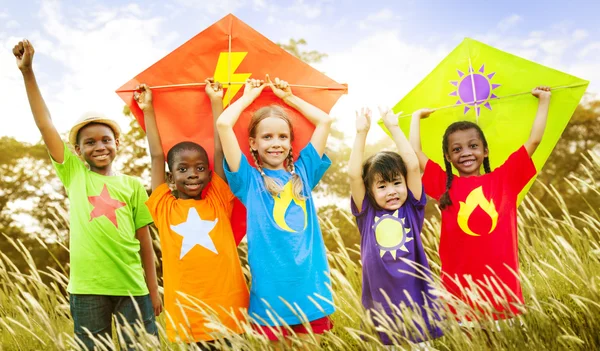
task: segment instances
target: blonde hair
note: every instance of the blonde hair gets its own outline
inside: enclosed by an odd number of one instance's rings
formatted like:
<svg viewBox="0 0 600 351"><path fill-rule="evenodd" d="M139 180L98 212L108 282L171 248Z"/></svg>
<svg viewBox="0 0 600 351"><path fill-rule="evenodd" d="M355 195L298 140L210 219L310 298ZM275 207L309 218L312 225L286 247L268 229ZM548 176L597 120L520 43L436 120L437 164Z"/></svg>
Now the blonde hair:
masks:
<svg viewBox="0 0 600 351"><path fill-rule="evenodd" d="M290 131L290 141L294 140L293 126L289 117L283 108L277 105L269 105L258 109L253 115L250 121L248 129L249 137L254 138L256 137L256 130L259 123L269 117L275 117L280 118L288 124ZM282 192L284 187L279 181L271 177L267 176L263 170L262 163L258 154L258 151L250 148L250 152L258 170L259 170L263 179L266 189L274 196L276 196ZM292 189L294 197L299 200L304 200L307 198L303 194L303 183L301 178L295 171L292 148L290 147L289 153L284 162L286 166L287 171L291 173L292 177Z"/></svg>

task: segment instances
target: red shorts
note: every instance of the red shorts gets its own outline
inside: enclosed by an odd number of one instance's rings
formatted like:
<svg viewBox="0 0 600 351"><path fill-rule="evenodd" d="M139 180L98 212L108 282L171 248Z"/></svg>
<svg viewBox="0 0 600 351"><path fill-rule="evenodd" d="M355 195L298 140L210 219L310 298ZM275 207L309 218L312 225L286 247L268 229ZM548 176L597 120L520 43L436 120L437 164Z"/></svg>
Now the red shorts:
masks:
<svg viewBox="0 0 600 351"><path fill-rule="evenodd" d="M326 331L331 330L333 326L333 324L330 318L328 316L315 320L309 322L310 328L307 328L304 324L291 325L289 326L295 333L300 334L306 334L310 333L310 329L312 329L312 333L317 334L322 334ZM257 324L253 324L253 329L265 336L272 341L278 340L280 336L286 337L289 336L290 332L287 328L283 328L280 326L265 326Z"/></svg>

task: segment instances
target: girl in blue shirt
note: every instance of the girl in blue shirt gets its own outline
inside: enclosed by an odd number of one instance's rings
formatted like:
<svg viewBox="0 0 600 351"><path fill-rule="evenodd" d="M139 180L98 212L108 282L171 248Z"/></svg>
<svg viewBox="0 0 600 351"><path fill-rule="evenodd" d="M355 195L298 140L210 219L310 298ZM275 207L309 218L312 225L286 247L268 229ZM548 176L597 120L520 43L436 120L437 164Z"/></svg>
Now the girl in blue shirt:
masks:
<svg viewBox="0 0 600 351"><path fill-rule="evenodd" d="M279 336L285 336L288 330L281 325L287 325L298 334L307 334L311 328L313 334L320 334L331 329L331 322L328 316L334 312L327 259L321 231L318 222L312 191L332 162L324 153L332 121L328 114L294 95L288 83L277 78L272 82L267 75L266 81L250 79L246 82L243 96L224 111L217 120L217 127L224 151L226 176L232 191L247 208L248 261L252 275L249 312L255 324L255 329L277 344ZM299 154L298 159L294 162L292 147L294 132L291 120L281 106L273 105L262 107L253 114L248 128L251 155L256 166L252 167L240 148L233 128L240 115L261 93L267 85L288 106L297 110L316 126L309 144Z"/></svg>

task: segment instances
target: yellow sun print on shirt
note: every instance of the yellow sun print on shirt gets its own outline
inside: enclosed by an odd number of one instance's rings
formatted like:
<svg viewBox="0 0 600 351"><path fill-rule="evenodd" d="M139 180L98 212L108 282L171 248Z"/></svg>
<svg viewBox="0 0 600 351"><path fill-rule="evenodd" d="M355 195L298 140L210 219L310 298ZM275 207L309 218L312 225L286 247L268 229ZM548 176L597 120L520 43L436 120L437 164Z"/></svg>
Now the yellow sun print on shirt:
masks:
<svg viewBox="0 0 600 351"><path fill-rule="evenodd" d="M273 214L274 222L283 230L290 232L298 232L298 230L291 229L292 227L306 229L308 219L306 207L306 201L297 199L293 195L292 183L290 180L284 187L283 191L276 196L273 196L274 201ZM298 208L300 209L302 213L298 213ZM288 221L293 222L292 226ZM297 207L296 210L292 207ZM257 220L261 220L259 217Z"/></svg>
<svg viewBox="0 0 600 351"><path fill-rule="evenodd" d="M488 233L486 234L491 234L496 227L498 218L498 213L496 210L493 200L488 201L483 192L482 186L481 186L471 191L464 202L460 202L460 207L457 220L460 228L467 234L471 236L481 236L481 234L473 232L468 225L469 219L478 206L490 217L492 224Z"/></svg>
<svg viewBox="0 0 600 351"><path fill-rule="evenodd" d="M406 218L398 218L398 209L392 215L386 214L380 217L375 216L375 222L372 228L374 229L375 233L376 242L380 250L380 258L384 256L388 251L395 260L397 255L397 250L409 252L405 245L407 243L413 240L413 237L408 237L408 234L411 233L411 228L406 228L405 225Z"/></svg>

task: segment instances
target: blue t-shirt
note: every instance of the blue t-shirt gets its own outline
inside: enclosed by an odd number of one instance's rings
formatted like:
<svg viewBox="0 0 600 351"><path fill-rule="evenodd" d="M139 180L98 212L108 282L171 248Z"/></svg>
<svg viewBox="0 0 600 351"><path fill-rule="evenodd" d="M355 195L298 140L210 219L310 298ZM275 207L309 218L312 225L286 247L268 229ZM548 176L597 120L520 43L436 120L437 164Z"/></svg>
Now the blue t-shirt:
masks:
<svg viewBox="0 0 600 351"><path fill-rule="evenodd" d="M331 163L327 156L320 157L310 142L301 152L295 164L295 172L302 178L305 200L299 200L293 197L291 174L284 170L274 170L264 169L265 174L285 185L282 193L277 196L271 195L266 188L260 172L249 164L247 158L242 155L238 172L231 172L225 161L226 176L232 191L247 208L247 219L248 259L252 276L250 295L249 313L260 325L279 325L279 318L283 319L289 326L303 323L299 316L303 315L310 321L322 318L334 312L328 266L324 244L311 191L316 186ZM275 321L268 315L275 315ZM298 307L302 312L298 313Z"/></svg>
<svg viewBox="0 0 600 351"><path fill-rule="evenodd" d="M374 207L365 194L360 213L351 198L351 208L361 235L361 258L363 266L363 279L362 302L365 309L383 312L395 322L399 305L404 304L410 307L413 302L420 307L428 330L426 332L419 327L419 332L405 332L401 329L395 331L417 343L427 339L442 336L441 329L431 325L424 306L435 309L435 298L431 293L427 280L432 279L420 235L424 220L424 212L426 197L424 191L419 201L407 188L407 199L399 209L392 211ZM391 340L386 333L378 333L384 344L392 344L398 341ZM381 324L374 318L375 325ZM422 279L423 274L428 275Z"/></svg>

